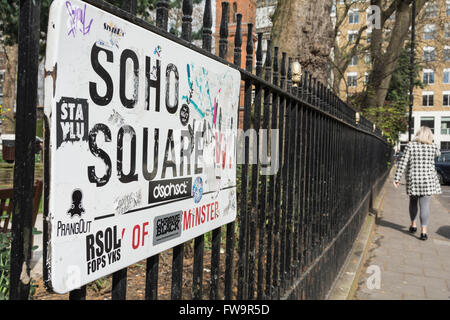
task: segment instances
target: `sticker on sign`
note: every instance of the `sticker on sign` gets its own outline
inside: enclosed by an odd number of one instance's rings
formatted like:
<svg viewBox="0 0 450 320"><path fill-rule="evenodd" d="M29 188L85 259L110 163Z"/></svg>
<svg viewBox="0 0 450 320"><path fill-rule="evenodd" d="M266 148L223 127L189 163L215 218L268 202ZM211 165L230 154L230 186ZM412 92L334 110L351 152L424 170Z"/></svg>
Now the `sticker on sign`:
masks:
<svg viewBox="0 0 450 320"><path fill-rule="evenodd" d="M84 2L55 0L50 9L46 57L45 112L50 127L49 180L45 181L49 188L48 217L49 237L46 263L49 287L58 294L67 292L161 252L235 220L236 216L236 150L237 120L241 77L239 71L161 35L151 27L144 28Z"/></svg>

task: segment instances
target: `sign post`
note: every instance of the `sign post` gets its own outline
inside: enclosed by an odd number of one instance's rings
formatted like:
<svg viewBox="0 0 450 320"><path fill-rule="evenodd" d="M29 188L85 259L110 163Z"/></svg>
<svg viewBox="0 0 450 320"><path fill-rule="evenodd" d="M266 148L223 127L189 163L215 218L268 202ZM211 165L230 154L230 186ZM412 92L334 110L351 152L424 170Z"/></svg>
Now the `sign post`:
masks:
<svg viewBox="0 0 450 320"><path fill-rule="evenodd" d="M46 264L49 276L45 279L51 289L58 293L65 293L235 220L236 216L236 143L240 80L240 72L174 41L78 0L67 1L55 0L50 9L46 62L45 97L45 114L50 124L49 181L45 181L49 188L48 237Z"/></svg>

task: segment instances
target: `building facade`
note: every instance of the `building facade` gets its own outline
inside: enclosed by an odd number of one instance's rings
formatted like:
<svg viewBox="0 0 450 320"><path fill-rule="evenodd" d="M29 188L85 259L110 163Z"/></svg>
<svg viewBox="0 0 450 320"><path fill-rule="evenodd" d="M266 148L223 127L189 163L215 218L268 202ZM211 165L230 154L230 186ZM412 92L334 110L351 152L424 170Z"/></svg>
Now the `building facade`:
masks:
<svg viewBox="0 0 450 320"><path fill-rule="evenodd" d="M442 149L450 149L450 0L436 0L427 2L424 8L417 17L416 24L416 44L415 63L420 65L420 75L424 88L415 87L414 92L412 136L423 125L429 126L434 133L435 143ZM369 52L359 51L359 54L351 58L350 64L343 74L343 80L339 87L339 95L344 100L355 93L363 91L368 80L371 61ZM359 32L367 23L367 9L370 1L360 1L353 5L339 28L337 42L338 46L344 48L358 39ZM367 47L370 43L371 31L367 29L360 35L360 47ZM408 142L408 131L401 134L396 149L401 151ZM387 27L383 30L385 38L388 38L391 31L389 27L394 23L396 17L392 16L386 23ZM339 10L344 10L346 4L338 0L333 14L339 16Z"/></svg>
<svg viewBox="0 0 450 320"><path fill-rule="evenodd" d="M423 89L418 87L414 88L413 124L411 131L413 135L422 125L430 127L434 134L436 144L443 150L450 149L450 1L446 0L429 1L418 17L419 24L417 30L417 41L416 62L421 64L422 68L420 72L421 80L424 85ZM403 133L400 138L399 148L403 149L408 141L408 133Z"/></svg>
<svg viewBox="0 0 450 320"><path fill-rule="evenodd" d="M3 51L1 49L0 52L0 105L4 104L3 103L3 87L6 71L6 57Z"/></svg>

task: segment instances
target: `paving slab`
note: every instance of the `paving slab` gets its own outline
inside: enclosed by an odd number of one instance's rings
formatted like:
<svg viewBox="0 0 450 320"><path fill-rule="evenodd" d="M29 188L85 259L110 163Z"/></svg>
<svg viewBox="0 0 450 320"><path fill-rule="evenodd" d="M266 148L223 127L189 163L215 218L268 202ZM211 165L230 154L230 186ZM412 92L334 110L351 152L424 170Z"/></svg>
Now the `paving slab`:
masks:
<svg viewBox="0 0 450 320"><path fill-rule="evenodd" d="M430 204L430 219L428 229L429 240L425 241L420 240L420 224L418 220L418 231L415 235L408 232L410 221L408 209L409 199L405 191L404 180L399 188L395 189L392 183L394 170L392 171L384 187L385 195L382 205L378 212L375 226L369 240L366 259L359 275L358 284L353 299L364 300L450 300L450 211L439 201L437 196L432 196ZM373 280L377 275L371 271L377 265L380 271L379 276L381 280L379 289L373 286ZM444 185L443 189L450 189Z"/></svg>

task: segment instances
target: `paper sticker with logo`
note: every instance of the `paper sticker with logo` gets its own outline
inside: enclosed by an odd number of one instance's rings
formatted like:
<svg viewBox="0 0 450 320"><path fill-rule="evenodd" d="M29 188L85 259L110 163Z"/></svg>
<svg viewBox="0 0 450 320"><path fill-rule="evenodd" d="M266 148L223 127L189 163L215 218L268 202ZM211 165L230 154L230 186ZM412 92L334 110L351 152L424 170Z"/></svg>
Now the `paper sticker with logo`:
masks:
<svg viewBox="0 0 450 320"><path fill-rule="evenodd" d="M149 181L149 203L155 203L162 202L167 200L171 200L191 197L192 193L192 188L191 190L192 182L192 178L182 178L180 179L175 179L156 181Z"/></svg>
<svg viewBox="0 0 450 320"><path fill-rule="evenodd" d="M195 180L194 185L193 183L192 191L194 198L194 203L198 203L201 201L203 193L203 182L201 177L197 177Z"/></svg>
<svg viewBox="0 0 450 320"><path fill-rule="evenodd" d="M104 230L97 231L96 234L90 234L86 236L86 266L87 274L95 273L109 265L119 262L121 258L121 250L122 240L119 235L117 229L117 225L112 227L109 227Z"/></svg>
<svg viewBox="0 0 450 320"><path fill-rule="evenodd" d="M83 196L81 190L77 189L73 191L72 196L72 203L70 208L67 213L73 218L76 215L80 216L85 213L85 211L82 205L82 198Z"/></svg>
<svg viewBox="0 0 450 320"><path fill-rule="evenodd" d="M62 97L60 101L57 104L57 148L59 148L63 142L67 142L88 141L88 127L89 123L88 118L88 104L87 99L81 99L66 97Z"/></svg>
<svg viewBox="0 0 450 320"><path fill-rule="evenodd" d="M181 235L182 211L178 211L176 212L156 217L154 221L153 245L161 244L162 243L177 238Z"/></svg>

